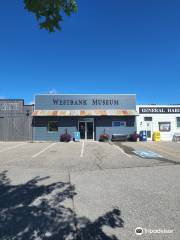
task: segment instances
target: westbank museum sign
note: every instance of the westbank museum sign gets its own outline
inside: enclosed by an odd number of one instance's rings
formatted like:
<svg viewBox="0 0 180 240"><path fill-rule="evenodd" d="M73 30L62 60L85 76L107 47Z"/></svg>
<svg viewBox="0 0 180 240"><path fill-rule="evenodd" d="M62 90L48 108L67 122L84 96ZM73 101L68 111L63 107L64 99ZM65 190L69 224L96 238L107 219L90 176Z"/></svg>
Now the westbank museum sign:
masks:
<svg viewBox="0 0 180 240"><path fill-rule="evenodd" d="M69 105L74 106L84 105L85 106L90 105L94 106L95 105L97 106L102 105L111 106L115 105L113 106L118 106L119 104L119 100L113 99L92 99L88 101L87 99L77 99L71 100L73 99L66 99L62 100L62 99L55 98L52 100L54 105L58 105L69 106Z"/></svg>
<svg viewBox="0 0 180 240"><path fill-rule="evenodd" d="M144 114L171 114L180 113L180 107L140 107L139 109L139 113Z"/></svg>
<svg viewBox="0 0 180 240"><path fill-rule="evenodd" d="M136 95L132 94L128 95L129 94L114 94L116 95L110 94L94 94L96 95L91 94L87 95L83 94L73 94L75 95L67 94L46 95L41 94L43 95L36 95L35 98L35 109L38 110L47 110L45 109L52 110L86 110L105 109L109 110L112 109L131 109L135 110L136 108Z"/></svg>

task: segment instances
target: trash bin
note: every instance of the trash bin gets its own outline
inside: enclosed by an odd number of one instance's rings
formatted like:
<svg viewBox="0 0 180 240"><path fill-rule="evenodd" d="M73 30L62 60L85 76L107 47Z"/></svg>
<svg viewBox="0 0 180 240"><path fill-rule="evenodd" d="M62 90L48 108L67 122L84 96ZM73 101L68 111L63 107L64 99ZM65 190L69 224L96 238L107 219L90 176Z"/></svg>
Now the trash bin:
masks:
<svg viewBox="0 0 180 240"><path fill-rule="evenodd" d="M147 141L147 131L143 130L141 132L140 130L139 139L141 141Z"/></svg>
<svg viewBox="0 0 180 240"><path fill-rule="evenodd" d="M76 142L80 141L80 132L74 132L73 140Z"/></svg>
<svg viewBox="0 0 180 240"><path fill-rule="evenodd" d="M160 131L155 131L153 134L153 141L157 141L156 142L160 141Z"/></svg>

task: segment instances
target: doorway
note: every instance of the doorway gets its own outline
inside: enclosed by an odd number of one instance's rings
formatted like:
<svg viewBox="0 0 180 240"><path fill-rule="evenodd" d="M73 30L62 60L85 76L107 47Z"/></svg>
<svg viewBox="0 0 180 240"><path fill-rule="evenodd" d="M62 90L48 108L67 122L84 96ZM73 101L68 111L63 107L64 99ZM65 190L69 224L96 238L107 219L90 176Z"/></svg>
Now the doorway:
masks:
<svg viewBox="0 0 180 240"><path fill-rule="evenodd" d="M147 140L150 140L151 142L152 138L152 122L148 122L150 121L146 122L147 138Z"/></svg>
<svg viewBox="0 0 180 240"><path fill-rule="evenodd" d="M78 122L78 131L79 129L81 139L89 139L94 140L94 123L93 119L91 120L90 120L86 119L88 120L83 120Z"/></svg>

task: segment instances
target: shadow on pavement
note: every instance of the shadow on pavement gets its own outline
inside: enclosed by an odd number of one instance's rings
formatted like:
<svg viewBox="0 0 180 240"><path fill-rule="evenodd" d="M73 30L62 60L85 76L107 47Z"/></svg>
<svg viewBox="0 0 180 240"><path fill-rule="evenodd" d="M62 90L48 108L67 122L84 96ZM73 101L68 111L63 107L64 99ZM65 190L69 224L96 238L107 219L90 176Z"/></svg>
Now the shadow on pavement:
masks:
<svg viewBox="0 0 180 240"><path fill-rule="evenodd" d="M129 146L124 145L120 142L114 142L114 144L118 146L124 150L124 152L130 155L133 155L138 156L132 151L135 151L135 149Z"/></svg>
<svg viewBox="0 0 180 240"><path fill-rule="evenodd" d="M113 210L108 212L104 215L98 218L98 219L93 222L92 222L86 218L79 218L79 221L81 234L79 239L88 240L117 240L119 239L115 236L109 236L104 233L102 228L105 226L107 226L113 228L121 228L124 226L124 222L120 216L121 216L121 213L119 209L118 208L114 208Z"/></svg>
<svg viewBox="0 0 180 240"><path fill-rule="evenodd" d="M123 227L124 223L120 216L121 215L120 210L116 208L93 221L91 221L85 217L79 217L74 213L72 209L63 205L63 202L68 199L72 200L75 195L75 187L69 183L59 182L47 185L42 185L42 181L48 179L49 177L42 178L37 177L23 184L16 185L12 185L10 181L7 177L7 171L0 173L0 239L3 240L68 240L83 240L118 240L115 236L109 236L103 231L103 227L107 226L112 228Z"/></svg>

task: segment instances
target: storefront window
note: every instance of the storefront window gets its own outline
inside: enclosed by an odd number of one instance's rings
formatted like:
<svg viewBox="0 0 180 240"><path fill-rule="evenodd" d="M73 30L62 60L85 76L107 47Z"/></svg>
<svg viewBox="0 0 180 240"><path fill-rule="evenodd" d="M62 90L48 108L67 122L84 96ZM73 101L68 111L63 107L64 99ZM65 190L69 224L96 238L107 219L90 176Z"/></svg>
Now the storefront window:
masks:
<svg viewBox="0 0 180 240"><path fill-rule="evenodd" d="M167 132L171 131L171 123L169 122L159 122L159 131L163 132Z"/></svg>
<svg viewBox="0 0 180 240"><path fill-rule="evenodd" d="M113 121L112 123L112 127L125 127L126 126L126 122L124 121Z"/></svg>
<svg viewBox="0 0 180 240"><path fill-rule="evenodd" d="M48 132L58 132L58 122L53 121L49 121L51 122L48 122Z"/></svg>
<svg viewBox="0 0 180 240"><path fill-rule="evenodd" d="M180 128L180 117L178 117L176 118L177 124L177 128Z"/></svg>
<svg viewBox="0 0 180 240"><path fill-rule="evenodd" d="M128 119L126 123L126 127L134 127L135 121L135 119L133 118L129 118L131 119Z"/></svg>

